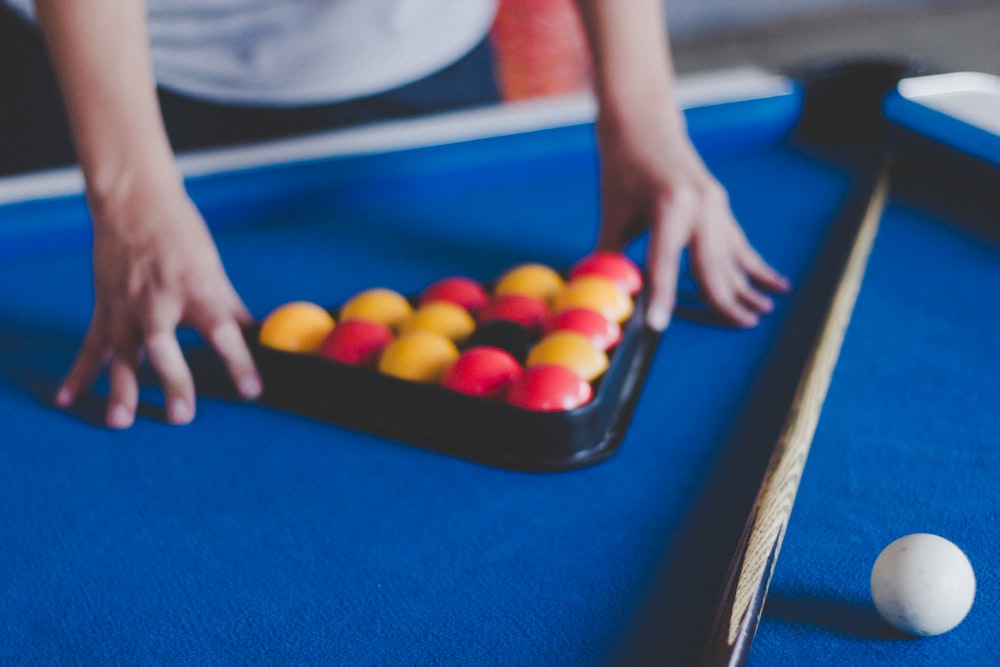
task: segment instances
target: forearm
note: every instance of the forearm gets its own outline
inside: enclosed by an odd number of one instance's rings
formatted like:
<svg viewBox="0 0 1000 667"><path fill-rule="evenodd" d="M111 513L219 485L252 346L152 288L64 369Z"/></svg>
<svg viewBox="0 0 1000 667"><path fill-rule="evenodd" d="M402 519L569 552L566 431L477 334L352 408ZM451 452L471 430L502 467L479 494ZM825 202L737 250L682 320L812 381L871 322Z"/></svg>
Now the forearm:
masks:
<svg viewBox="0 0 1000 667"><path fill-rule="evenodd" d="M577 0L587 33L594 62L595 84L602 120L609 123L622 124L632 114L654 109L679 123L684 123L674 97L674 77L662 0L634 0L627 2L600 0Z"/></svg>
<svg viewBox="0 0 1000 667"><path fill-rule="evenodd" d="M647 252L647 268L651 277L651 296L646 317L650 327L661 330L668 325L675 300L682 253L686 247L694 278L710 304L731 321L742 326L754 326L761 314L771 311L772 301L757 288L767 291L784 291L788 283L759 257L747 241L732 214L725 191L704 165L687 135L683 113L674 94L674 77L662 0L578 0L593 54L599 108L597 132L601 155L601 225L598 246L620 249L645 228L651 229Z"/></svg>
<svg viewBox="0 0 1000 667"><path fill-rule="evenodd" d="M58 75L92 209L114 208L132 189L149 186L171 189L180 185L158 107L149 49L144 2L133 0L89 0L85 2L68 2L64 0L36 0L37 13Z"/></svg>

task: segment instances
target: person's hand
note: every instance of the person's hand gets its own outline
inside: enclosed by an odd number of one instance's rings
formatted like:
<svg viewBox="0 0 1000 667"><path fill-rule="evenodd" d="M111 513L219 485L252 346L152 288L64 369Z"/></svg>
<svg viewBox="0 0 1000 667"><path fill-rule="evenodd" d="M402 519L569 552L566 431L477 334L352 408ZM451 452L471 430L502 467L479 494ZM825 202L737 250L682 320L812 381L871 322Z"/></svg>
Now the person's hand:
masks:
<svg viewBox="0 0 1000 667"><path fill-rule="evenodd" d="M663 330L668 325L674 305L682 250L687 247L693 277L708 304L734 325L749 327L757 324L761 315L771 311L774 304L766 292L786 292L789 282L769 266L751 246L730 210L727 193L707 169L688 139L681 114L671 111L672 105L665 102L631 107L625 117L598 120L598 135L601 151L601 184L602 218L598 247L619 250L648 224L651 232L646 266L651 279L651 298L646 317L652 329Z"/></svg>
<svg viewBox="0 0 1000 667"><path fill-rule="evenodd" d="M94 223L93 265L95 282L95 304L90 327L77 358L56 395L56 405L67 408L107 366L110 382L106 421L111 428L128 428L134 420L139 394L138 368L144 356L148 360L162 384L168 422L178 424L190 422L195 413L195 391L193 379L176 337L176 327L190 325L200 332L221 356L241 396L251 400L261 392L261 381L239 328L253 320L226 275L206 225L181 185L155 186L129 185L122 196L110 201L90 202Z"/></svg>

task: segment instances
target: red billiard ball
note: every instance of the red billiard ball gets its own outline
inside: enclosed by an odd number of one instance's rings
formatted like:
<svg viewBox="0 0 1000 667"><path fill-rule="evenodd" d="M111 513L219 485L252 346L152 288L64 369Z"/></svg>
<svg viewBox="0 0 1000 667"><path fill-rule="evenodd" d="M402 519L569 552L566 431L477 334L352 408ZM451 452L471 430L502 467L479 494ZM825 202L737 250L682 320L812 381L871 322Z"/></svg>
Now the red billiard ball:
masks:
<svg viewBox="0 0 1000 667"><path fill-rule="evenodd" d="M496 297L487 304L480 316L481 322L487 322L498 319L511 321L532 329L541 329L549 315L549 309L544 299L521 294L504 294Z"/></svg>
<svg viewBox="0 0 1000 667"><path fill-rule="evenodd" d="M494 347L476 347L466 350L448 370L442 380L442 386L462 393L489 398L502 398L511 384L521 375L522 369L514 357L505 351Z"/></svg>
<svg viewBox="0 0 1000 667"><path fill-rule="evenodd" d="M543 364L527 368L511 386L507 395L507 402L515 406L537 411L564 411L572 410L585 404L592 399L593 391L591 386L573 371L563 366Z"/></svg>
<svg viewBox="0 0 1000 667"><path fill-rule="evenodd" d="M622 335L621 327L617 323L607 319L597 311L585 308L571 308L553 315L549 320L546 327L547 332L564 331L572 331L580 334L590 340L593 345L601 351L606 352L619 343Z"/></svg>
<svg viewBox="0 0 1000 667"><path fill-rule="evenodd" d="M454 277L446 277L431 284L421 293L420 302L421 306L434 301L446 301L459 305L475 316L487 303L489 299L485 290L477 281L464 277L456 276Z"/></svg>
<svg viewBox="0 0 1000 667"><path fill-rule="evenodd" d="M324 357L341 363L352 365L374 365L383 349L392 341L393 335L389 327L381 323L362 319L357 319L344 322L330 332L319 347L319 354Z"/></svg>
<svg viewBox="0 0 1000 667"><path fill-rule="evenodd" d="M634 296L641 290L643 283L642 273L635 263L624 254L607 251L598 251L581 259L572 266L569 273L570 279L585 275L600 275L612 281L630 296Z"/></svg>

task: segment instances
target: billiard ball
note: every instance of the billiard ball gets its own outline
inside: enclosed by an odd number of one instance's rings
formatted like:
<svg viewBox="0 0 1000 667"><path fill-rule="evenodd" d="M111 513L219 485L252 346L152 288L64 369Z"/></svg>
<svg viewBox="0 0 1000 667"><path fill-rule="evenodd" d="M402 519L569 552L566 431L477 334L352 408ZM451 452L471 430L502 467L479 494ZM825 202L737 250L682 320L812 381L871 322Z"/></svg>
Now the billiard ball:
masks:
<svg viewBox="0 0 1000 667"><path fill-rule="evenodd" d="M386 288L372 288L363 291L350 298L342 307L339 314L339 318L342 322L354 319L364 319L382 323L395 331L399 329L403 322L411 316L413 309L407 299L397 292Z"/></svg>
<svg viewBox="0 0 1000 667"><path fill-rule="evenodd" d="M497 296L489 302L480 315L480 321L485 322L496 320L506 320L534 330L541 330L548 318L550 311L545 301L537 297L521 294L506 294Z"/></svg>
<svg viewBox="0 0 1000 667"><path fill-rule="evenodd" d="M529 352L526 363L527 367L552 364L564 366L574 371L586 381L591 382L605 372L609 363L606 354L593 345L590 340L581 334L570 331L557 331L543 337Z"/></svg>
<svg viewBox="0 0 1000 667"><path fill-rule="evenodd" d="M599 275L609 279L631 296L635 296L641 289L643 284L642 273L632 260L623 254L609 251L599 251L586 256L573 264L569 272L570 280L585 275Z"/></svg>
<svg viewBox="0 0 1000 667"><path fill-rule="evenodd" d="M552 268L542 264L534 263L528 263L514 267L501 275L494 287L494 294L498 296L516 294L534 297L550 304L554 298L563 288L565 283L562 277Z"/></svg>
<svg viewBox="0 0 1000 667"><path fill-rule="evenodd" d="M956 627L966 616L973 604L976 588L974 571L968 559L961 549L946 539L932 534L918 533L901 537L887 546L876 559L871 573L870 584L872 598L878 612L883 619L902 632L919 636L939 635Z"/></svg>
<svg viewBox="0 0 1000 667"><path fill-rule="evenodd" d="M471 395L488 398L502 398L511 384L519 377L522 371L520 364L507 352L497 347L471 347L461 354L457 361L451 365L442 378L442 385L449 389Z"/></svg>
<svg viewBox="0 0 1000 667"><path fill-rule="evenodd" d="M406 333L418 330L431 331L442 335L457 343L464 341L475 329L476 323L471 314L464 308L454 303L445 301L432 301L417 308L413 314L403 322L400 328L401 333Z"/></svg>
<svg viewBox="0 0 1000 667"><path fill-rule="evenodd" d="M437 333L417 330L399 336L383 350L378 363L379 372L398 378L417 382L434 383L438 382L450 366L459 356L459 351L452 341Z"/></svg>
<svg viewBox="0 0 1000 667"><path fill-rule="evenodd" d="M608 319L598 312L594 310L583 308L569 308L551 316L546 326L546 332L565 331L573 331L586 337L600 350L605 352L615 346L621 340L622 332L619 324Z"/></svg>
<svg viewBox="0 0 1000 667"><path fill-rule="evenodd" d="M335 329L335 320L323 307L303 300L282 305L267 315L263 322L258 335L259 342L266 347L289 352L310 353L315 352L328 334Z"/></svg>
<svg viewBox="0 0 1000 667"><path fill-rule="evenodd" d="M617 323L622 323L632 314L634 306L632 300L627 293L610 280L601 276L593 275L584 275L570 281L566 286L556 297L554 303L554 308L557 313L571 308L589 308L598 312L608 319Z"/></svg>
<svg viewBox="0 0 1000 667"><path fill-rule="evenodd" d="M374 365L382 351L393 339L392 331L385 324L361 319L356 319L343 322L329 333L320 346L318 351L321 356L348 365Z"/></svg>
<svg viewBox="0 0 1000 667"><path fill-rule="evenodd" d="M593 396L591 385L573 371L563 366L549 364L527 368L511 386L507 394L507 402L514 406L537 411L567 411L575 409L589 402Z"/></svg>
<svg viewBox="0 0 1000 667"><path fill-rule="evenodd" d="M436 301L444 301L454 303L464 308L474 316L485 306L489 298L485 289L474 279L458 276L444 278L436 281L423 290L420 297L420 306Z"/></svg>

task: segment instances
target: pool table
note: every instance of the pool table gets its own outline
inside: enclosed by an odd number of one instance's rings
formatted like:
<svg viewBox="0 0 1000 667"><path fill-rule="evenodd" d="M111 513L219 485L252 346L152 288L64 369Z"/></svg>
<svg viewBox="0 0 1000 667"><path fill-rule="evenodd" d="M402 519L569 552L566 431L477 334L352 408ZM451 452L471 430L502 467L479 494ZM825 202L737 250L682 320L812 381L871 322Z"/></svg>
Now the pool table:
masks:
<svg viewBox="0 0 1000 667"><path fill-rule="evenodd" d="M167 426L154 377L146 373L137 423L124 433L102 428L104 382L66 412L52 407L52 395L86 331L92 304L88 220L77 171L59 170L0 179L0 662L7 664L323 664L364 665L816 664L891 665L989 664L1000 644L996 471L1000 468L1000 160L996 79L980 76L971 86L947 77L898 78L905 73L877 63L784 76L744 69L687 77L679 83L691 134L754 245L795 285L758 327L742 331L719 325L699 305L696 286L684 272L678 316L657 340L628 424L611 455L574 469L526 472L483 463L270 404L238 401L218 361L192 332L180 333L199 388L198 418L188 427ZM181 156L189 190L211 227L231 279L257 318L291 299L334 305L367 287L386 286L410 295L445 274L489 281L514 264L532 260L565 268L592 248L599 211L593 100L582 96L521 103ZM786 490L787 518L742 647L721 651L712 643L759 496L776 452L773 434L792 418L787 401L801 380L859 220L873 217L878 227L814 430L801 454L802 472ZM977 599L966 621L946 635L921 640L900 636L878 618L868 594L868 575L881 548L913 531L938 533L963 547L977 572ZM641 264L646 240L640 237L627 252Z"/></svg>

